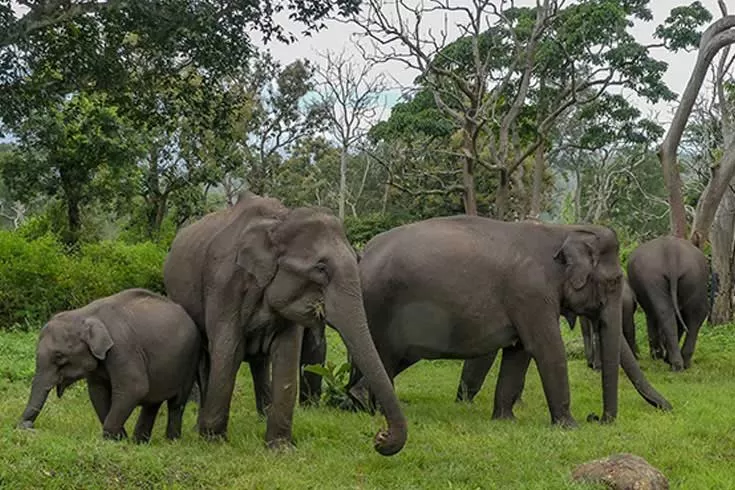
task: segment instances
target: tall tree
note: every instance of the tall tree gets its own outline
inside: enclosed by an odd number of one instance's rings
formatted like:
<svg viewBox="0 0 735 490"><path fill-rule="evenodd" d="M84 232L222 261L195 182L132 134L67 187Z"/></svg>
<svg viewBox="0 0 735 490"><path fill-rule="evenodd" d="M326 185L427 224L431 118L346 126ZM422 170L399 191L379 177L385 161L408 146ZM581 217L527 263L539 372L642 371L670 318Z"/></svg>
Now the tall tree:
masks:
<svg viewBox="0 0 735 490"><path fill-rule="evenodd" d="M398 61L420 72L420 82L432 90L437 104L463 133L462 151L466 213L475 214L477 210L474 195L475 171L479 168L498 174L495 196L495 216L502 218L507 209L509 191L514 175L545 140L556 119L571 107L592 102L611 87L623 87L653 101L674 96L660 80L667 65L649 57L647 46L639 44L628 31L634 19L651 20L646 1L589 1L562 7L563 2L537 0L535 8L515 8L512 2L497 4L488 0L473 0L460 5L444 0L431 0L428 7L409 7L405 1L394 2L393 14L378 0L369 0L367 11L355 20L377 51L376 61ZM422 22L431 15L451 15L464 19L457 23L460 38L448 45L449 33L445 28L438 33L426 32Z"/></svg>
<svg viewBox="0 0 735 490"><path fill-rule="evenodd" d="M323 57L323 65L317 69L317 88L321 105L328 120L328 130L334 139L339 142L341 150L338 216L344 220L347 195L347 164L349 152L366 134L379 112L379 98L386 87L384 75L371 76L371 66L365 62L359 65L343 52L337 53L328 51ZM365 177L369 168L365 168Z"/></svg>
<svg viewBox="0 0 735 490"><path fill-rule="evenodd" d="M712 61L719 51L735 42L735 15L728 15L724 1L718 1L723 17L710 25L700 37L694 28L711 19L711 15L698 1L689 6L674 9L664 25L657 29L657 35L666 40L670 49L681 49L697 43L699 48L697 59L671 124L659 149L659 155L670 200L672 233L676 236L685 237L687 229L687 223L682 192L682 185L680 173L677 163L677 153L686 125ZM722 159L712 173L712 177L701 199L691 236L693 242L701 247L706 243L716 211L728 185L735 175L735 147L731 144L725 150Z"/></svg>
<svg viewBox="0 0 735 490"><path fill-rule="evenodd" d="M30 114L18 129L16 135L19 140L18 148L3 166L3 177L16 199L23 201L35 193L60 197L65 204L68 223L68 232L65 237L69 243L77 242L82 223L81 208L95 199L94 183L103 168L109 174L120 176L132 168L139 149L130 124L117 113L116 107L108 105L104 96L79 93L64 102Z"/></svg>

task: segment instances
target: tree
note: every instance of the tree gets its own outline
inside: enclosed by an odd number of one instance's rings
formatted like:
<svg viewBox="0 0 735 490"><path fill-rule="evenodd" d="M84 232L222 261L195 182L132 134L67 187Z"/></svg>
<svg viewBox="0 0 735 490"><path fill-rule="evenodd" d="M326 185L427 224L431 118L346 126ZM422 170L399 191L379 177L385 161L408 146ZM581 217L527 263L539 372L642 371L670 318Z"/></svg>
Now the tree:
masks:
<svg viewBox="0 0 735 490"><path fill-rule="evenodd" d="M313 75L314 70L309 60L297 60L282 68L270 55L265 54L258 60L252 76L243 82L255 96L255 102L250 123L252 129L247 138L246 144L250 149L247 160L245 177L249 190L257 194L268 195L277 184L275 180L282 157L282 153L301 138L310 136L323 127L324 121L321 107L315 104L304 105L304 97L314 89Z"/></svg>
<svg viewBox="0 0 735 490"><path fill-rule="evenodd" d="M317 87L320 103L328 120L328 130L341 147L338 216L344 220L347 195L347 162L349 153L353 146L365 136L371 123L378 114L379 97L386 87L383 76L370 77L371 68L366 62L359 66L342 52L338 54L329 51L323 56L325 65L317 69ZM365 170L365 179L369 170L369 165Z"/></svg>
<svg viewBox="0 0 735 490"><path fill-rule="evenodd" d="M719 4L723 17L710 25L701 36L698 43L699 48L697 60L671 124L659 149L659 156L665 178L671 209L671 229L674 236L685 237L687 228L687 223L682 192L682 184L679 168L676 161L678 148L686 125L708 71L711 61L720 50L735 42L735 16L728 15L724 1L720 0ZM692 242L701 247L707 242L711 225L720 202L729 184L735 175L735 147L732 142L726 147L722 158L717 167L712 169L712 177L701 198L691 235ZM698 26L712 18L699 2L694 2L691 6L674 9L666 24L657 30L657 35L667 40L669 46L673 49L689 46L698 36L691 26ZM723 61L723 67L729 62Z"/></svg>
<svg viewBox="0 0 735 490"><path fill-rule="evenodd" d="M36 193L60 197L65 204L68 223L68 232L65 238L70 243L77 242L82 222L81 211L83 206L99 196L94 187L95 181L105 171L118 181L134 164L138 146L128 121L119 115L116 107L108 105L104 95L80 93L61 103L30 114L16 132L19 142L18 148L3 164L3 177L15 199L23 202Z"/></svg>
<svg viewBox="0 0 735 490"><path fill-rule="evenodd" d="M419 82L432 90L437 104L462 131L463 180L466 212L474 215L477 210L474 197L475 169L482 168L498 175L495 195L495 217L505 216L512 181L519 180L514 175L544 142L556 119L571 107L592 102L611 87L624 87L653 101L674 96L660 80L666 65L649 57L647 46L639 45L628 31L632 19L651 20L646 1L584 2L562 8L561 3L549 0L538 1L535 8L516 8L509 4L478 0L458 5L442 0L432 0L429 7L408 7L405 1L397 1L393 19L378 0L369 0L367 13L355 20L377 51L376 61L398 61L420 72ZM460 15L465 20L458 23L459 39L447 45L449 34L445 28L438 34L422 32L422 21L427 15Z"/></svg>

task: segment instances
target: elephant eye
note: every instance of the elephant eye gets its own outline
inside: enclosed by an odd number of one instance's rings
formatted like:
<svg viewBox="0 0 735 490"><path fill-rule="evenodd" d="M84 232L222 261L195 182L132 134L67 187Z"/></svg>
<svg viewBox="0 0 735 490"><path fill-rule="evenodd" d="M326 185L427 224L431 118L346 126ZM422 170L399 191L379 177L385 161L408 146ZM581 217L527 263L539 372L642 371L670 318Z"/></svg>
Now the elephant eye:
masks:
<svg viewBox="0 0 735 490"><path fill-rule="evenodd" d="M321 261L315 265L313 269L313 273L315 281L321 283L325 283L329 281L329 271L328 267L326 263Z"/></svg>

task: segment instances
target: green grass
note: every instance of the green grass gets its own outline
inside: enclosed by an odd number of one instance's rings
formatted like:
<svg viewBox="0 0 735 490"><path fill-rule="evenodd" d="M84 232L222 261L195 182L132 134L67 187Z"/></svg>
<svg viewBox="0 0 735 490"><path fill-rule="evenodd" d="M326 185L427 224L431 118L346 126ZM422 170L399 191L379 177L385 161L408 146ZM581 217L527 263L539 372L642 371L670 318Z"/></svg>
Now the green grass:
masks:
<svg viewBox="0 0 735 490"><path fill-rule="evenodd" d="M192 430L198 406L188 405L183 438L170 444L163 436L165 409L161 413L150 445L104 441L82 382L68 390L61 401L51 396L32 433L14 428L26 402L33 373L35 334L0 333L0 488L170 488L321 489L521 489L596 488L571 483L570 473L578 463L620 452L632 452L647 459L669 477L672 489L735 489L735 415L732 410L735 392L735 327L703 328L692 368L682 374L670 373L664 364L645 358L641 361L647 376L674 405L673 413L659 413L641 399L621 372L619 420L608 427L585 422L586 414L601 411L600 375L585 367L580 333L563 326L569 357L573 412L581 427L570 431L551 427L537 372L532 364L522 402L516 409L517 422L491 421L493 391L499 362L494 367L482 391L472 406L453 402L461 365L458 361L423 361L396 378L396 388L409 422L409 439L403 451L394 457L381 457L372 448L372 436L383 423L379 417L322 408L297 409L293 426L297 451L273 455L263 447L264 422L256 414L247 365L241 369L233 402L228 443L206 443ZM340 364L344 359L342 347L331 331L329 358ZM639 326L639 345L644 353L645 336ZM130 433L138 413L127 422Z"/></svg>

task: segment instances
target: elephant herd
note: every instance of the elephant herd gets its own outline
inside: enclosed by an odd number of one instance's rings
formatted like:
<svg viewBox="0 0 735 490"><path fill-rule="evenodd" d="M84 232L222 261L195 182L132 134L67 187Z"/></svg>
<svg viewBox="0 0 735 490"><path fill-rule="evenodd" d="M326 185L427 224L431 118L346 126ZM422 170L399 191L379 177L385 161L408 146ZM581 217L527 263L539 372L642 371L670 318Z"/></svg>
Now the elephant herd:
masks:
<svg viewBox="0 0 735 490"><path fill-rule="evenodd" d="M323 208L287 208L277 200L246 193L233 207L212 213L178 232L162 269L167 297L140 289L130 289L52 317L40 332L31 394L19 425L31 428L53 387L59 396L71 384L85 377L91 402L103 427L104 438L126 438L124 425L136 406L142 406L133 436L137 441L148 441L160 405L168 403L167 438L180 437L183 409L194 385L199 387L198 431L204 438L225 438L237 372L243 361L251 368L257 411L266 416L265 444L274 449L292 445L292 421L297 398L304 404L320 397L321 378L300 367L324 362L326 356L325 323L337 330L346 345L352 368L347 389L355 409L382 410L388 425L375 436L374 449L386 456L399 452L407 441L407 423L393 388L394 377L421 359L465 359L456 399L473 400L500 350L502 357L495 393L493 418L513 418L513 405L520 398L531 358L538 368L552 423L573 427L566 356L558 319L563 315L572 327L580 316L589 366L602 370L602 414L590 417L607 423L617 418L619 365L644 399L659 409L671 409L670 403L649 384L638 365L633 314L638 304L646 314L651 355L666 360L674 371L689 367L700 327L708 313L706 257L688 241L665 236L643 244L630 255L626 282L620 263L616 232L603 226L542 224L531 220L513 223L472 216L440 217L398 227L373 237L359 255L350 245L340 220Z"/></svg>

